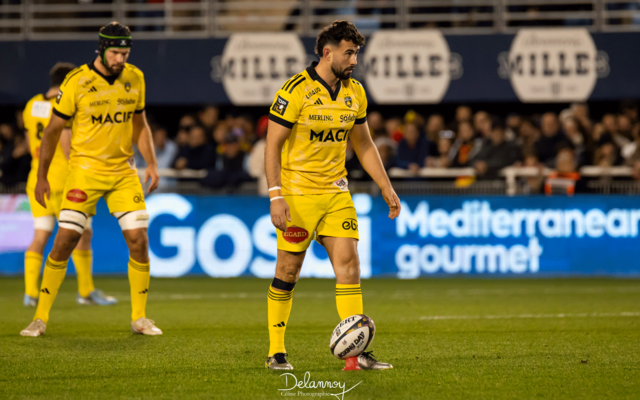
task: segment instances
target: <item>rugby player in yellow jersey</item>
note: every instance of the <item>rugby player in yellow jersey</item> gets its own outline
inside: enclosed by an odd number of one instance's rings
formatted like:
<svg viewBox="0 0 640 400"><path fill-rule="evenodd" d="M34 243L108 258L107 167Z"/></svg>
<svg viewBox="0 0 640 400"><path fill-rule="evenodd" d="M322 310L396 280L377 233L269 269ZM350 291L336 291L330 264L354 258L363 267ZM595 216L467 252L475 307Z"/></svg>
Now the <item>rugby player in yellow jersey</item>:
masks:
<svg viewBox="0 0 640 400"><path fill-rule="evenodd" d="M127 63L132 43L130 29L114 21L99 30L99 54L94 60L70 72L60 87L49 124L45 130L40 151L40 161L35 192L36 199L44 208L50 199L51 189L47 176L61 133L67 121L73 117L70 159L70 171L65 185L59 218L59 229L45 266L38 305L32 323L20 333L24 336L39 336L45 332L50 310L64 277L68 260L83 232L87 219L95 214L97 201L103 196L111 213L117 218L129 250L128 272L132 305L131 328L134 333L149 335L163 334L145 314L150 275L147 228L148 220L142 187L133 160L132 143L137 145L148 166L145 172L145 183L150 179L149 192L156 190L158 183L157 163L145 112L145 84L142 71Z"/></svg>
<svg viewBox="0 0 640 400"><path fill-rule="evenodd" d="M382 194L390 209L389 218L393 219L400 214L400 202L392 187L370 134L366 120L367 99L363 86L350 76L357 63L357 55L365 40L352 23L345 21L336 21L321 31L317 38L315 50L321 61L312 63L308 68L285 83L275 96L270 112L265 158L265 165L271 204L271 219L277 230L277 259L275 276L268 293L268 323L270 347L266 363L267 368L283 370L294 369L285 356L284 336L292 304L292 293L299 276L306 251L314 237L327 251L337 279L336 290L336 304L341 320L356 314L363 314L359 261L357 251L358 232L356 211L349 192L345 166L346 142L350 139L362 165L381 189ZM376 361L370 352L363 352L357 359L360 369L389 369L392 365Z"/></svg>
<svg viewBox="0 0 640 400"><path fill-rule="evenodd" d="M23 112L23 119L32 157L31 168L26 187L34 220L34 237L25 254L25 288L24 305L36 307L39 295L38 282L43 259L43 252L54 228L55 220L59 216L63 190L68 174L68 162L71 130L65 127L60 138L60 143L56 148L48 174L51 191L49 207L44 209L35 199L35 190L39 160L39 154L43 131L49 122L56 96L65 77L76 66L69 63L57 63L50 72L50 88L46 93L34 96L27 104ZM118 302L114 297L105 295L94 287L91 270L92 266L91 238L92 234L91 219L88 219L82 236L72 254L78 281L78 290L77 303L84 305L110 305Z"/></svg>

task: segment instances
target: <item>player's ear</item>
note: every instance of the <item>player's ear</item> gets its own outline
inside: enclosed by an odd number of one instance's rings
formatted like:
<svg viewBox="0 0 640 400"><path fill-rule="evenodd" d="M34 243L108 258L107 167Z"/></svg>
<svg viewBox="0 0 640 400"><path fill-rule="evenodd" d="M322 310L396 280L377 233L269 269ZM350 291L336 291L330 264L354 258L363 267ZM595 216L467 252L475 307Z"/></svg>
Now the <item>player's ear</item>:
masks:
<svg viewBox="0 0 640 400"><path fill-rule="evenodd" d="M331 58L332 52L330 48L330 46L325 46L323 49L323 58L327 59L327 61L331 61Z"/></svg>

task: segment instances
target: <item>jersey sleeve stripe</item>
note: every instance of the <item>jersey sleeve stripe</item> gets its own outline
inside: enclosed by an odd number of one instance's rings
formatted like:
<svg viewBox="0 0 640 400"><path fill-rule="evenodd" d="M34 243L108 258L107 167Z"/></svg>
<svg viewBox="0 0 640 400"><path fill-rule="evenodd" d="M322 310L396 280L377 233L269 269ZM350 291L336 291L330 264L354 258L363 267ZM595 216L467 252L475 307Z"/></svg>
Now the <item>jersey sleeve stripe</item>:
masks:
<svg viewBox="0 0 640 400"><path fill-rule="evenodd" d="M284 90L287 91L288 91L292 84L294 84L296 81L297 80L301 78L300 74L299 76L294 79L286 86ZM302 79L307 79L303 77L302 77Z"/></svg>
<svg viewBox="0 0 640 400"><path fill-rule="evenodd" d="M145 111L145 108L141 108L143 109L137 110L136 109L134 113L136 114L140 114Z"/></svg>
<svg viewBox="0 0 640 400"><path fill-rule="evenodd" d="M354 124L358 125L361 124L365 123L367 121L367 117L365 115L365 117L358 119L355 120Z"/></svg>
<svg viewBox="0 0 640 400"><path fill-rule="evenodd" d="M67 116L67 115L62 113L55 108L54 108L52 112L59 117L65 120L69 120L72 116Z"/></svg>
<svg viewBox="0 0 640 400"><path fill-rule="evenodd" d="M81 72L81 67L80 67L75 70L74 70L67 74L67 75L64 80L62 85L65 85L68 81L71 78L77 74Z"/></svg>
<svg viewBox="0 0 640 400"><path fill-rule="evenodd" d="M285 87L291 82L296 79L301 75L299 74L291 78L287 81L285 83L281 88L281 90L285 90Z"/></svg>
<svg viewBox="0 0 640 400"><path fill-rule="evenodd" d="M301 83L307 79L304 77L301 78L303 79L298 80L291 88L289 91L289 93L292 93L293 91L296 87L297 86Z"/></svg>
<svg viewBox="0 0 640 400"><path fill-rule="evenodd" d="M270 120L289 129L292 129L295 124L291 122L285 120L270 113L269 116L269 120Z"/></svg>

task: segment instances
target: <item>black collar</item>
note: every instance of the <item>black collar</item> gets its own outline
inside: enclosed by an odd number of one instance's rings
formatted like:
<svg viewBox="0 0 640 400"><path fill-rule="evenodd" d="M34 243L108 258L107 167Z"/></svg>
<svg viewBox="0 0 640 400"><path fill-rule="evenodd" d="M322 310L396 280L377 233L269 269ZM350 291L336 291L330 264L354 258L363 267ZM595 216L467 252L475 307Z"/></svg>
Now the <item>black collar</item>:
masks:
<svg viewBox="0 0 640 400"><path fill-rule="evenodd" d="M318 62L314 60L306 70L307 72L312 79L317 81L321 83L328 91L331 97L332 101L336 101L339 92L341 88L341 81L338 81L335 92L333 92L331 88L316 72L315 68L318 64Z"/></svg>
<svg viewBox="0 0 640 400"><path fill-rule="evenodd" d="M120 75L113 75L107 76L103 75L100 71L95 68L94 64L95 60L93 60L87 64L88 67L104 79L111 85L113 85L119 76Z"/></svg>

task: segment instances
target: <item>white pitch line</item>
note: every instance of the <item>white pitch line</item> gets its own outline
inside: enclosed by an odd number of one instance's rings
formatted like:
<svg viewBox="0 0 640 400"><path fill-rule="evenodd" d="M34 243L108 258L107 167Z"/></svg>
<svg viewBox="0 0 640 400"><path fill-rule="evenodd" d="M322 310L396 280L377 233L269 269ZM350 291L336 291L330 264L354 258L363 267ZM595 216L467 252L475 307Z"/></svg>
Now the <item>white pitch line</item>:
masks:
<svg viewBox="0 0 640 400"><path fill-rule="evenodd" d="M640 312L622 312L618 313L572 313L550 314L530 314L508 315L456 315L434 316L422 316L418 318L421 320L467 320L490 319L530 319L553 318L587 318L594 317L598 318L607 317L640 317Z"/></svg>

